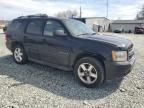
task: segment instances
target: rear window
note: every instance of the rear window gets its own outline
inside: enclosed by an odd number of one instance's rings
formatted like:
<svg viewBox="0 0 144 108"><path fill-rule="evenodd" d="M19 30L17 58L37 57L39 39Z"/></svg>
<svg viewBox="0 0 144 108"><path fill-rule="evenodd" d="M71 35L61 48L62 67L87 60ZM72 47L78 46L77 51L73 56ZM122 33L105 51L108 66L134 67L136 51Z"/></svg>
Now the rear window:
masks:
<svg viewBox="0 0 144 108"><path fill-rule="evenodd" d="M40 20L33 20L35 21L31 21L28 25L27 28L26 33L33 34L37 34L38 35L42 34L42 26L43 22Z"/></svg>
<svg viewBox="0 0 144 108"><path fill-rule="evenodd" d="M14 32L20 29L20 27L22 23L19 21L14 21L10 23L8 27L8 31Z"/></svg>

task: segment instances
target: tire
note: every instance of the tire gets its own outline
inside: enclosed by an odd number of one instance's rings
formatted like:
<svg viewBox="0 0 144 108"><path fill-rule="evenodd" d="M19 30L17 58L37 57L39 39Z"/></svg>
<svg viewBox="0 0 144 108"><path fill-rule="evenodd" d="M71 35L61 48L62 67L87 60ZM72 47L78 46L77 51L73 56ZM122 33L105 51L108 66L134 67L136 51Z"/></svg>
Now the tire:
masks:
<svg viewBox="0 0 144 108"><path fill-rule="evenodd" d="M97 60L95 58L89 57L85 57L81 59L75 64L74 69L75 76L79 83L82 85L86 87L91 88L101 85L104 81L104 68L102 64ZM85 65L85 69L84 67ZM85 80L87 81L84 81Z"/></svg>
<svg viewBox="0 0 144 108"><path fill-rule="evenodd" d="M15 45L13 49L13 57L14 61L18 64L24 64L28 61L27 56L25 52L23 47L20 45Z"/></svg>

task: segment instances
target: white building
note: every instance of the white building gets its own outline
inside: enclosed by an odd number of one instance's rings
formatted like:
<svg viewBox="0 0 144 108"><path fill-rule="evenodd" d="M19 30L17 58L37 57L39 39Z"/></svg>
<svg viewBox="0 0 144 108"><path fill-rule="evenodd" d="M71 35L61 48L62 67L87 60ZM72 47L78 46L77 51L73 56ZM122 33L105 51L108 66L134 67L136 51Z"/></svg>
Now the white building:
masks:
<svg viewBox="0 0 144 108"><path fill-rule="evenodd" d="M110 27L112 32L115 32L113 31L117 30L125 32L130 32L134 33L135 27L144 27L144 20L115 20L111 22Z"/></svg>
<svg viewBox="0 0 144 108"><path fill-rule="evenodd" d="M110 25L110 20L104 17L88 17L84 18L74 18L81 21L85 23L86 24L95 31L98 32L105 32L109 31Z"/></svg>

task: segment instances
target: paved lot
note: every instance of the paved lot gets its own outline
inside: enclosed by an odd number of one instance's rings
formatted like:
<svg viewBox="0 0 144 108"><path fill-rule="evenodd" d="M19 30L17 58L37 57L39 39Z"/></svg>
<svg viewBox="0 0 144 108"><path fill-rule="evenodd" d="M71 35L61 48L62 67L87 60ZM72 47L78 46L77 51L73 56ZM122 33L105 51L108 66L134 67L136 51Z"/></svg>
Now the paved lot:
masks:
<svg viewBox="0 0 144 108"><path fill-rule="evenodd" d="M135 52L137 60L133 71L128 75L121 80L117 80L109 81L99 88L89 89L81 86L76 82L72 72L67 72L59 70L45 66L30 62L25 65L18 65L14 63L10 52L6 49L5 44L5 40L3 36L0 36L0 108L55 108L59 107L60 108L86 108L90 107L95 108L144 108L144 51L144 35L131 35L125 34L127 35L111 34L122 37L127 38L134 42L135 48ZM106 33L109 34L111 33Z"/></svg>

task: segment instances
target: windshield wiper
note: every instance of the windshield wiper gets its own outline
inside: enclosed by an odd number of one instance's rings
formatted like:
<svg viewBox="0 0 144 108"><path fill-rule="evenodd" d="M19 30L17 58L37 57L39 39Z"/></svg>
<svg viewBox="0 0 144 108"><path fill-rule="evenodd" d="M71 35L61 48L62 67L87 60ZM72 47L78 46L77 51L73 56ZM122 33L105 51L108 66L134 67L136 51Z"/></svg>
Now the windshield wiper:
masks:
<svg viewBox="0 0 144 108"><path fill-rule="evenodd" d="M77 35L75 36L87 35L91 33L89 33L84 33L82 34Z"/></svg>
<svg viewBox="0 0 144 108"><path fill-rule="evenodd" d="M98 33L93 33L90 35L94 35Z"/></svg>
<svg viewBox="0 0 144 108"><path fill-rule="evenodd" d="M87 35L91 34L89 35L95 35L97 33L93 32L95 33L85 33L77 35L75 36Z"/></svg>

